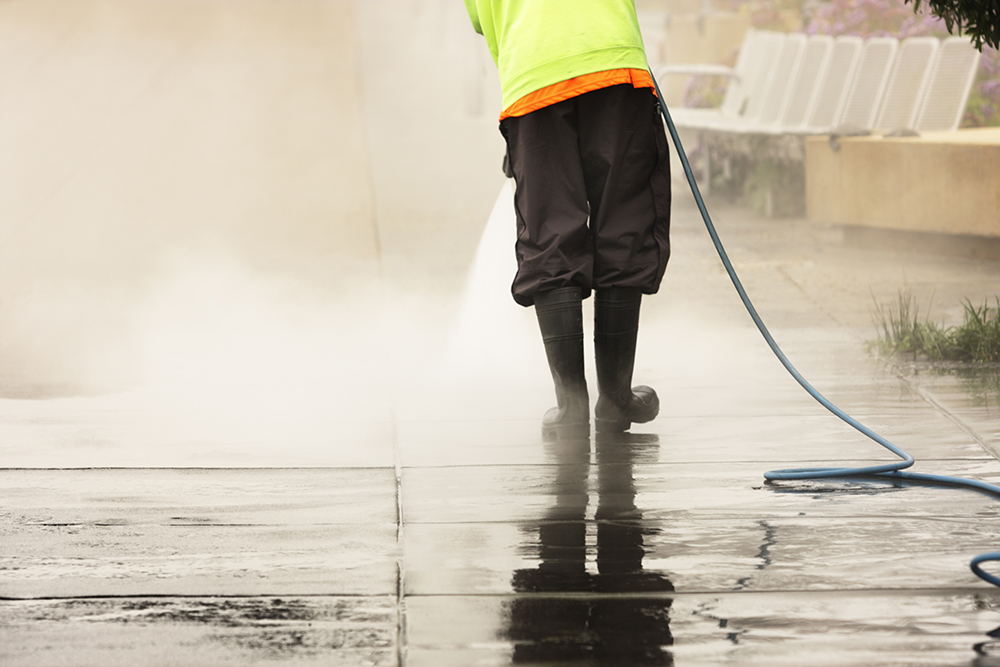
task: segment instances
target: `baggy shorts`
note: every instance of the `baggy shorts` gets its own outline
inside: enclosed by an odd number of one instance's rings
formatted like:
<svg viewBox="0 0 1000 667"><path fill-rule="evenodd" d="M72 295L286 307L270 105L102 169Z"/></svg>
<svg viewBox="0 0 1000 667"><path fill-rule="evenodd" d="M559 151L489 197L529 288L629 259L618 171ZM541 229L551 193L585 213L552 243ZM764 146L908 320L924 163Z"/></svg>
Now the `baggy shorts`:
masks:
<svg viewBox="0 0 1000 667"><path fill-rule="evenodd" d="M627 84L592 91L521 116L503 119L500 128L507 142L509 165L515 180L515 206L517 221L516 255L518 268L511 289L516 303L531 306L537 293L569 286L581 287L587 297L594 288L634 287L649 295L658 291L670 253L669 232L671 193L668 145L656 97L649 88L635 88Z"/></svg>

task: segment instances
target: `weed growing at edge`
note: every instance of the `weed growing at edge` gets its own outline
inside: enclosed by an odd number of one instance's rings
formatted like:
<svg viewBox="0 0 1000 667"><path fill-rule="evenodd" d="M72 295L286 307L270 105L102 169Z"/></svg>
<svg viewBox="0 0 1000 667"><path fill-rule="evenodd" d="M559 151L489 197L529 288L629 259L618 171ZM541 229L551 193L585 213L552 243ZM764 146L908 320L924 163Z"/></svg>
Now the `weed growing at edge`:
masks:
<svg viewBox="0 0 1000 667"><path fill-rule="evenodd" d="M963 324L947 327L919 317L919 307L907 287L898 292L896 300L883 304L874 299L875 303L872 316L879 337L868 346L884 354L913 354L915 359L922 354L929 359L983 363L1000 361L1000 297L995 297L995 306L991 307L988 300L981 306L976 306L968 298L963 305L965 310Z"/></svg>

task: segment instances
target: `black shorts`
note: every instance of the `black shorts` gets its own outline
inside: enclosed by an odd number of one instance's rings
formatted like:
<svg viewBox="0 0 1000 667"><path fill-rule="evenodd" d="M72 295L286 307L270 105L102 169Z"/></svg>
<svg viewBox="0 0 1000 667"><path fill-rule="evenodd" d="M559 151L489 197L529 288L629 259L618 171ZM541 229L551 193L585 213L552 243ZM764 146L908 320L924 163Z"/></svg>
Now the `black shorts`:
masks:
<svg viewBox="0 0 1000 667"><path fill-rule="evenodd" d="M518 231L516 245L518 268L511 290L516 302L530 306L536 293L569 286L580 286L588 296L591 290L613 287L637 287L648 295L657 291L669 257L670 183L668 146L656 98L649 88L637 88L624 84L589 92L518 117L501 120L501 130L507 142L509 162L516 182L515 201Z"/></svg>

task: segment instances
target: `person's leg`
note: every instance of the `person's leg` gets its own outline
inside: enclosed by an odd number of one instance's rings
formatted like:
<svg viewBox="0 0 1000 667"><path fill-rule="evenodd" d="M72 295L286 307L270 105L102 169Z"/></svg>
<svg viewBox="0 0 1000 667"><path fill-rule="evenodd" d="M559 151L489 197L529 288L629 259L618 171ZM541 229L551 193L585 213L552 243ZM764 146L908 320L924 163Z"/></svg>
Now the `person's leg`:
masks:
<svg viewBox="0 0 1000 667"><path fill-rule="evenodd" d="M535 294L534 305L557 397L557 406L545 414L542 425L543 435L561 437L575 437L588 436L590 432L590 407L584 367L584 343L582 309L582 290L578 287L566 287Z"/></svg>
<svg viewBox="0 0 1000 667"><path fill-rule="evenodd" d="M515 246L518 268L512 287L513 298L521 305L534 305L555 387L558 406L545 414L542 427L544 436L571 437L590 434L590 409L584 367L582 299L590 294L593 262L591 237L587 226L589 211L579 155L574 104L566 101L517 118L506 119L501 127L508 144L508 163L515 177L515 204L518 232Z"/></svg>
<svg viewBox="0 0 1000 667"><path fill-rule="evenodd" d="M517 220L517 238L515 248L518 268L512 286L512 294L516 302L525 306L532 305L536 293L572 286L581 287L585 299L591 292L593 268L593 246L588 224L590 212L578 144L577 117L573 100L567 100L520 117L507 118L500 125L507 142L509 163L515 179L515 208Z"/></svg>
<svg viewBox="0 0 1000 667"><path fill-rule="evenodd" d="M590 209L589 223L594 245L593 288L598 289L613 287L637 287L644 295L657 292L670 254L669 232L671 195L668 145L657 101L650 89L620 85L588 93L578 98L580 154Z"/></svg>
<svg viewBox="0 0 1000 667"><path fill-rule="evenodd" d="M659 401L654 390L645 386L631 387L642 293L651 294L657 292L669 255L670 179L666 139L655 98L649 91L621 85L581 97L580 114L581 151L592 214L590 224L595 246L594 286L595 294L595 352L598 374L599 396L595 411L596 429L600 432L619 432L629 429L632 423L646 423L658 415Z"/></svg>
<svg viewBox="0 0 1000 667"><path fill-rule="evenodd" d="M599 394L595 410L595 427L598 432L621 432L629 429L632 423L645 423L655 418L659 411L659 399L653 389L645 385L631 386L637 339L641 298L641 289L634 287L612 287L595 290L595 349Z"/></svg>

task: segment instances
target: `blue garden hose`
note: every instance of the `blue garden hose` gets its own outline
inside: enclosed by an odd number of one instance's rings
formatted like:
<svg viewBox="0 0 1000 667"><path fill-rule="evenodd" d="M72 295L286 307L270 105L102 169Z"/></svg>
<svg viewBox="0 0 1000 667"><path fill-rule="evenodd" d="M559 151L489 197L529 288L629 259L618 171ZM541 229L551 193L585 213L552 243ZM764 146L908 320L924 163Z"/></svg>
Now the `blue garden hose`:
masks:
<svg viewBox="0 0 1000 667"><path fill-rule="evenodd" d="M815 389L794 367L774 340L754 307L728 257L709 214L693 174L676 129L654 76L653 80L660 103L660 108L680 160L693 195L713 243L728 274L745 307L773 353L797 382L817 401L840 419L893 453L903 460L893 463L863 467L827 468L803 468L787 469L765 472L764 477L769 480L793 480L856 477L869 477L966 487L1000 496L1000 486L970 479L949 476L903 472L915 462L911 455L851 417L832 403ZM983 580L1000 587L1000 578L981 569L980 564L989 561L1000 561L1000 552L991 552L974 557L970 564L971 570Z"/></svg>

